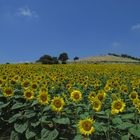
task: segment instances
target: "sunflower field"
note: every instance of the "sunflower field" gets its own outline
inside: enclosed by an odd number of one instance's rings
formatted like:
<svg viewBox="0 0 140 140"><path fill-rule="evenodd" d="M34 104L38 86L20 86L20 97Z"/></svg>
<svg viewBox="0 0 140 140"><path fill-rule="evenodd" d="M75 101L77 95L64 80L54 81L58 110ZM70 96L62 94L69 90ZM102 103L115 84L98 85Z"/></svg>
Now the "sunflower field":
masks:
<svg viewBox="0 0 140 140"><path fill-rule="evenodd" d="M3 140L5 136L11 140L106 140L140 140L140 66L132 64L72 64L60 65L22 64L1 64L0 67L0 139Z"/></svg>

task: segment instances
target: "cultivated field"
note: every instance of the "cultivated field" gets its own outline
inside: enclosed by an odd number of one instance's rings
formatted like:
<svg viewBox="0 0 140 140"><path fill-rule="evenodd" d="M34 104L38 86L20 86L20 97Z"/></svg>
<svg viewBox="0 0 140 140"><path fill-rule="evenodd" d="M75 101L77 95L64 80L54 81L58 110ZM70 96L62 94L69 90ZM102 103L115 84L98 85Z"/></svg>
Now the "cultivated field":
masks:
<svg viewBox="0 0 140 140"><path fill-rule="evenodd" d="M77 60L76 61L76 62L81 63L140 63L140 61L129 58L120 57L109 55L105 55L101 56L96 56L84 58Z"/></svg>
<svg viewBox="0 0 140 140"><path fill-rule="evenodd" d="M140 66L132 64L100 64L96 65L92 64L86 64L52 65L30 64L26 65L22 64L12 65L0 65L0 140L6 139L17 140L27 140L25 139L34 140L106 140L136 140L140 139L140 70Z"/></svg>

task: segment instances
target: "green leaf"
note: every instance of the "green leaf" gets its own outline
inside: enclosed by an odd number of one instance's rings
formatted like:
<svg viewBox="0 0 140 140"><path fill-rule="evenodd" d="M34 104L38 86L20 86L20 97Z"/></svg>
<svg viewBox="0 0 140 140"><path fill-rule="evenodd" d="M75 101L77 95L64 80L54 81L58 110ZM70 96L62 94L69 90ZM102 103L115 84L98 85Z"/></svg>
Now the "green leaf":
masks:
<svg viewBox="0 0 140 140"><path fill-rule="evenodd" d="M82 119L86 119L85 118L89 117L89 112L86 112L80 115L81 120Z"/></svg>
<svg viewBox="0 0 140 140"><path fill-rule="evenodd" d="M59 133L55 128L53 131L51 131L46 139L47 140L55 140L57 137Z"/></svg>
<svg viewBox="0 0 140 140"><path fill-rule="evenodd" d="M31 126L35 127L39 125L41 123L39 121L31 123Z"/></svg>
<svg viewBox="0 0 140 140"><path fill-rule="evenodd" d="M44 128L43 130L42 128L41 135L41 140L53 140L57 138L58 134L59 134L57 130L55 129L52 131L50 131Z"/></svg>
<svg viewBox="0 0 140 140"><path fill-rule="evenodd" d="M10 136L10 140L20 140L17 132L13 131L12 131Z"/></svg>
<svg viewBox="0 0 140 140"><path fill-rule="evenodd" d="M140 138L140 125L134 127L129 129L129 131L130 133L138 138Z"/></svg>
<svg viewBox="0 0 140 140"><path fill-rule="evenodd" d="M9 123L13 123L14 122L21 116L23 115L20 113L18 113L14 115L10 118L9 119Z"/></svg>
<svg viewBox="0 0 140 140"><path fill-rule="evenodd" d="M36 100L34 100L31 105L31 107L32 107L38 104L38 101Z"/></svg>
<svg viewBox="0 0 140 140"><path fill-rule="evenodd" d="M22 133L26 130L28 126L28 122L27 121L22 123L20 122L21 123L16 123L15 122L14 127L16 131L17 132Z"/></svg>
<svg viewBox="0 0 140 140"><path fill-rule="evenodd" d="M134 113L131 113L127 114L121 115L122 119L134 119Z"/></svg>
<svg viewBox="0 0 140 140"><path fill-rule="evenodd" d="M117 117L112 119L112 123L116 125L117 124L121 124L122 122L121 118Z"/></svg>
<svg viewBox="0 0 140 140"><path fill-rule="evenodd" d="M36 133L29 129L27 129L25 135L27 139L30 139L36 136Z"/></svg>
<svg viewBox="0 0 140 140"><path fill-rule="evenodd" d="M27 118L31 118L35 116L37 114L33 111L29 110L25 112L24 116Z"/></svg>
<svg viewBox="0 0 140 140"><path fill-rule="evenodd" d="M103 111L99 111L101 112L96 112L97 115L105 115L105 112Z"/></svg>
<svg viewBox="0 0 140 140"><path fill-rule="evenodd" d="M105 124L101 122L102 123L96 122L95 121L94 125L96 132L100 132L98 133L102 132L106 132L108 129L107 125L106 127Z"/></svg>
<svg viewBox="0 0 140 140"><path fill-rule="evenodd" d="M0 102L0 106L4 104L3 102Z"/></svg>
<svg viewBox="0 0 140 140"><path fill-rule="evenodd" d="M121 123L121 124L116 126L116 128L120 129L121 130L125 130L134 126L135 125L129 122L125 122Z"/></svg>
<svg viewBox="0 0 140 140"><path fill-rule="evenodd" d="M78 134L74 137L74 139L72 140L83 140L83 139L82 135Z"/></svg>
<svg viewBox="0 0 140 140"><path fill-rule="evenodd" d="M11 110L12 108L12 110L21 108L27 106L25 104L21 103L16 103L12 106Z"/></svg>
<svg viewBox="0 0 140 140"><path fill-rule="evenodd" d="M49 135L50 131L44 128L43 128L41 132L41 140L45 139L48 135Z"/></svg>
<svg viewBox="0 0 140 140"><path fill-rule="evenodd" d="M61 118L59 119L55 118L52 120L56 123L61 124L70 124L70 119L68 118Z"/></svg>
<svg viewBox="0 0 140 140"><path fill-rule="evenodd" d="M45 112L51 109L51 106L49 105L47 106L45 106L43 110L43 112Z"/></svg>
<svg viewBox="0 0 140 140"><path fill-rule="evenodd" d="M121 137L121 140L129 140L129 135L125 135Z"/></svg>
<svg viewBox="0 0 140 140"><path fill-rule="evenodd" d="M4 97L3 94L2 95L0 91L0 97Z"/></svg>
<svg viewBox="0 0 140 140"><path fill-rule="evenodd" d="M2 109L6 107L10 104L10 102L6 102L8 103L2 104L0 105L0 109Z"/></svg>
<svg viewBox="0 0 140 140"><path fill-rule="evenodd" d="M15 95L14 98L16 99L20 99L24 97L21 95Z"/></svg>

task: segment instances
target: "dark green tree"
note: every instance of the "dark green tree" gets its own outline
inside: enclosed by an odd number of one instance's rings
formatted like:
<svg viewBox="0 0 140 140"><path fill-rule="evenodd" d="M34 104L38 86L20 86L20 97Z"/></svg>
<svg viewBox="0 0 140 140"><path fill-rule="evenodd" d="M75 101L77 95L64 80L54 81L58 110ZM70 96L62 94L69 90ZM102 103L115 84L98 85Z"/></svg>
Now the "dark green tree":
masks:
<svg viewBox="0 0 140 140"><path fill-rule="evenodd" d="M44 55L40 57L38 61L37 59L37 62L41 62L43 64L52 64L53 60L53 58L49 55Z"/></svg>
<svg viewBox="0 0 140 140"><path fill-rule="evenodd" d="M74 61L79 60L79 57L75 56L73 59Z"/></svg>
<svg viewBox="0 0 140 140"><path fill-rule="evenodd" d="M58 58L58 60L59 60L63 63L61 64L66 64L66 62L69 58L68 59L68 54L64 52L60 54Z"/></svg>

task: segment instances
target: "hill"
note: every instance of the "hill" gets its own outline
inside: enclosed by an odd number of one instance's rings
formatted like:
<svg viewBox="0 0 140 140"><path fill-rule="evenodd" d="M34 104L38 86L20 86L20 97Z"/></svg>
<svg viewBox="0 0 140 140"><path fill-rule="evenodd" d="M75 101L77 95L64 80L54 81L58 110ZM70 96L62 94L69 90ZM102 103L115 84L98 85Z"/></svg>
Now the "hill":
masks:
<svg viewBox="0 0 140 140"><path fill-rule="evenodd" d="M140 63L140 61L139 60L135 60L130 58L126 58L119 56L108 55L105 55L101 56L95 56L84 58L77 60L75 61L78 63Z"/></svg>

